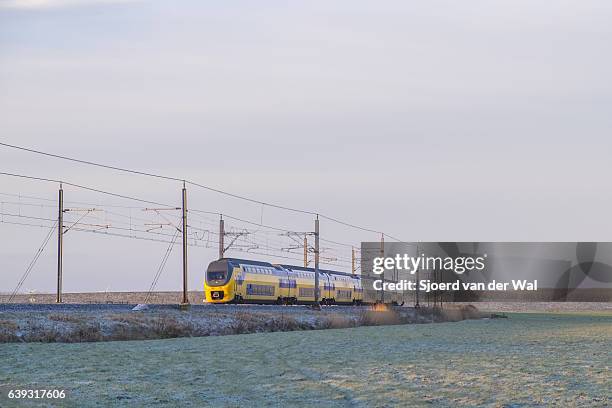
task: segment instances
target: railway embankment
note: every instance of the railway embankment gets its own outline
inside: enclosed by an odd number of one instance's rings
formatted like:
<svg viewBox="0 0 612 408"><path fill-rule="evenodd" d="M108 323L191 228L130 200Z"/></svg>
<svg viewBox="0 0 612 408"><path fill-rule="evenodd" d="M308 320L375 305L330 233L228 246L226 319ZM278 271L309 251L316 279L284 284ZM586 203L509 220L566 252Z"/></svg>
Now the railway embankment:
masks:
<svg viewBox="0 0 612 408"><path fill-rule="evenodd" d="M171 305L150 305L142 310L132 310L134 305L90 304L35 304L1 304L0 309L0 342L63 342L67 343L130 340L148 340L170 338L212 336L267 332L329 329L384 325L436 323L488 317L471 305L447 306L441 309L404 307L336 306L324 306L319 312L307 306L222 305L194 305L185 311Z"/></svg>

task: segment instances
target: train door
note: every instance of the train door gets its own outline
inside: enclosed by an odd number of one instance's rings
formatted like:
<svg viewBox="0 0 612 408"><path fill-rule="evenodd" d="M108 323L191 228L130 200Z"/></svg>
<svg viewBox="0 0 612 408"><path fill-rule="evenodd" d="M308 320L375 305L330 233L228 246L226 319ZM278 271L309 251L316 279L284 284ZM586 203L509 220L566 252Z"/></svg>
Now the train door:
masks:
<svg viewBox="0 0 612 408"><path fill-rule="evenodd" d="M293 293L292 282L290 274L288 270L283 268L281 271L283 272L284 279L286 280L287 289L286 294L286 299L288 299L292 297Z"/></svg>
<svg viewBox="0 0 612 408"><path fill-rule="evenodd" d="M331 298L329 288L330 278L329 274L325 273L320 273L320 283L322 283L323 287L321 291L321 300L324 301Z"/></svg>

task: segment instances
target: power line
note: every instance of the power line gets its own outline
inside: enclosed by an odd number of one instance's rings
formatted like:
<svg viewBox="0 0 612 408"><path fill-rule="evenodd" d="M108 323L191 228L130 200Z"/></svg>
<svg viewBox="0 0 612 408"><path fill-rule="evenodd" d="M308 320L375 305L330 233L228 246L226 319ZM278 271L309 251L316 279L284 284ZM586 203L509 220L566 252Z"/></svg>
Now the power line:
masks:
<svg viewBox="0 0 612 408"><path fill-rule="evenodd" d="M130 169L114 166L104 164L51 153L6 143L0 141L0 145L11 148L37 154L55 158L79 163L113 170L128 173L152 177L166 180L183 182L221 194L223 194L235 198L248 201L262 205L306 214L316 215L316 212L308 211L274 204L231 193L205 185L184 179Z"/></svg>
<svg viewBox="0 0 612 408"><path fill-rule="evenodd" d="M146 304L155 288L168 260L174 246L179 235L179 228L174 233L172 240L169 244L164 255L152 282L148 292L147 293L144 302Z"/></svg>
<svg viewBox="0 0 612 408"><path fill-rule="evenodd" d="M186 183L192 185L211 191L231 197L242 200L265 206L284 210L299 213L313 215L318 215L317 212L299 209L294 208L262 201L239 195L211 187L191 181L185 180Z"/></svg>
<svg viewBox="0 0 612 408"><path fill-rule="evenodd" d="M170 243L171 241L161 239L145 237L134 235L129 235L116 233L105 230L95 230L75 227L71 231L80 232L87 232L96 234L103 235L126 238L147 241L163 243ZM47 225L28 223L9 221L3 220L5 221L0 221L0 224L5 224L23 226L36 227L41 228L45 228L49 229L54 227ZM192 247L207 248L206 246L189 243L188 245ZM159 234L165 236L172 236L169 234ZM179 243L175 243L178 245Z"/></svg>
<svg viewBox="0 0 612 408"><path fill-rule="evenodd" d="M71 231L80 232L85 232L108 236L118 237L132 239L147 241L161 243L172 244L171 240L143 237L110 232L106 230L94 230L74 227ZM271 253L259 252L255 250L245 250L238 247L233 247L227 250L230 251L241 252L270 257L277 259L283 259L301 262L301 258L292 257L284 255L279 255L283 253L299 255L289 251L282 251L281 249L270 247L261 248L270 250L277 253ZM23 226L27 226L51 229L55 228L47 225L22 223L8 221L4 221L1 223ZM321 264L339 267L342 267L336 263L323 261L322 259ZM189 243L189 247L202 248L209 248L209 247L201 245ZM180 243L174 242L174 245L180 245ZM168 234L160 234L166 236L171 236Z"/></svg>
<svg viewBox="0 0 612 408"><path fill-rule="evenodd" d="M139 198L110 192L96 188L89 187L78 184L68 182L13 173L0 172L0 175L3 175L40 181L57 183L61 183L90 191L98 192L104 194L130 200L167 207L172 207L171 205L152 201ZM227 214L218 212L196 209L189 209L190 213L216 215L248 224L268 229L285 233L293 233L297 231L247 220L242 218ZM106 205L98 205L86 202L76 201L71 202L75 204L92 205L99 207L116 207L130 209L143 209L138 207L129 207ZM4 195L27 198L31 199L49 201L55 200L40 197L2 193L0 194ZM347 247L351 247L356 245L321 238L322 241L340 245ZM129 217L137 220L142 218L122 215L105 210L105 212L124 217ZM31 205L38 206L36 203ZM194 227L189 225L190 229Z"/></svg>
<svg viewBox="0 0 612 408"><path fill-rule="evenodd" d="M140 207L129 206L125 206L110 204L104 204L78 201L66 200L65 199L64 203L69 204L75 204L91 206L98 207L110 207L126 209L143 209ZM44 201L51 202L56 202L57 198L52 199L50 198L40 197L28 195L0 192L0 195L15 197L21 199L28 199ZM55 208L57 206L53 205L54 206L39 204L34 204L36 205L47 206Z"/></svg>
<svg viewBox="0 0 612 408"><path fill-rule="evenodd" d="M31 261L26 270L20 279L18 283L12 292L8 300L9 304L13 299L33 269L37 261L42 253L46 247L57 225L57 221L50 229L48 233L44 239L43 242L37 251L34 257Z"/></svg>
<svg viewBox="0 0 612 408"><path fill-rule="evenodd" d="M122 168L98 163L90 161L73 158L41 151L20 146L0 142L0 145L11 148L38 154L46 156L80 163L99 167L114 170L136 174L152 177L169 180L176 181L184 181L184 180L176 178L145 172Z"/></svg>
<svg viewBox="0 0 612 408"><path fill-rule="evenodd" d="M104 229L91 229L82 227L98 227L97 225L84 223L77 223L71 230L77 232L86 232L101 235L125 238L152 242L165 243L172 246L180 244L175 241L175 235L123 228L110 226ZM270 257L276 259L282 259L296 261L301 261L301 258L293 257L288 255L300 255L294 252L284 250L281 248L270 246L261 242L253 241L247 241L252 243L257 247L244 249L240 247L233 247L228 250ZM4 214L18 218L33 219L43 221L54 221L53 226L47 225L16 222L4 220L1 223L23 226L38 227L53 230L58 220L47 219L40 217L32 217L23 215L9 214ZM345 265L350 264L344 258L334 256L335 261L321 260L321 264L341 268ZM131 235L109 231L109 229L123 231L132 231L163 237L172 237L172 240L135 235ZM191 247L200 248L211 248L206 245L200 245L196 241L187 244ZM268 252L261 252L263 250Z"/></svg>
<svg viewBox="0 0 612 408"><path fill-rule="evenodd" d="M143 218L122 215L105 210L107 212L121 217L130 218L129 228L125 228L109 225L99 225L80 222L83 217L75 222L83 231L101 233L106 233L109 235L124 236L125 235L114 233L107 233L111 230L126 231L131 233L135 233L159 236L172 237L172 235L160 231L156 232L149 230L141 230L137 228L133 228L131 220L150 221ZM137 201L142 203L171 208L169 204L157 202L123 194L119 194L100 189L54 179L4 172L0 172L0 175L3 175L31 180L56 183L60 183L82 189L124 199ZM191 211L197 214L210 214L224 216L229 219L279 232L288 233L295 233L295 231L252 221L230 215L209 211L194 209ZM260 242L256 243L255 246L276 252L287 253L283 246L284 243L277 240L273 240L279 247L277 248L270 246L269 237L265 245ZM208 248L211 234L218 235L214 232L193 226L188 226L193 229L202 231L209 235L204 235L200 238L194 234L194 245L189 245L203 247L197 244L198 240L203 241L205 236L209 236L206 240L207 244L204 247ZM336 241L324 239L324 241L337 245L348 247L352 247L354 245ZM55 221L47 218L22 216L22 218L28 218L36 220L51 221ZM339 256L331 257L343 263L347 259ZM15 217L20 215L7 213L2 210L2 215L11 216ZM42 199L38 197L27 196L32 199ZM131 210L138 207L125 207ZM108 223L108 217L103 222ZM253 233L259 233L259 231L250 231ZM112 223L118 223L115 219ZM19 204L30 204L21 202ZM308 231L303 234L310 234ZM167 241L157 240L163 242Z"/></svg>
<svg viewBox="0 0 612 408"><path fill-rule="evenodd" d="M161 206L172 207L167 204L146 200L106 191L81 185L60 180L38 177L5 172L0 172L0 175L10 176L20 178L41 181L63 184L86 190L103 194L120 198L125 199L137 201L149 204L157 205Z"/></svg>
<svg viewBox="0 0 612 408"><path fill-rule="evenodd" d="M154 235L171 237L171 234L150 231L133 228L127 228L108 225L102 225L80 222L76 222L73 226L82 226L78 229L73 227L69 230L104 233L108 230L114 230ZM21 218L41 221L56 222L56 220L49 218L31 216L2 212L0 212L0 215L17 218ZM1 223L35 226L48 227L46 226L31 224L26 224L11 222L4 220L0 222ZM128 237L141 238L133 235L125 235ZM96 229L87 229L81 227L87 227L94 228Z"/></svg>
<svg viewBox="0 0 612 408"><path fill-rule="evenodd" d="M134 232L162 237L173 237L176 235L161 232L157 232L142 230L135 228L126 228L109 225L103 226L96 224L86 223L78 221L74 223L70 230L72 231L98 233L100 234L137 239L168 243L170 242L162 239L131 235L121 234L108 231L113 230L129 232ZM263 249L280 253L298 254L291 251L265 243L260 240L245 238L245 241L256 246L254 249ZM45 221L57 223L57 220L49 218L2 212L0 215L17 218L41 221ZM2 223L35 227L52 228L48 225L21 223L3 220ZM341 263L347 263L348 258L335 255L333 256ZM264 255L264 254L250 250L236 249L242 252L247 252ZM270 254L265 255L288 259L296 259ZM213 235L218 235L215 232L199 229ZM190 244L190 246L208 248L207 246ZM281 245L282 242L275 240L277 245Z"/></svg>
<svg viewBox="0 0 612 408"><path fill-rule="evenodd" d="M96 162L51 153L16 145L0 142L1 146L55 158L93 166L128 173L157 178L172 181L178 181L205 189L220 194L268 207L275 208L298 213L320 216L328 220L348 227L374 233L385 235L390 238L400 242L403 241L383 232L342 221L336 218L324 215L319 212L295 208L263 201L232 193L216 188L189 180L152 173L103 164Z"/></svg>
<svg viewBox="0 0 612 408"><path fill-rule="evenodd" d="M319 214L320 217L337 223L346 226L361 230L363 231L370 232L378 234L381 234L394 240L400 242L402 242L402 240L391 235L385 233L381 231L377 231L375 230L362 227L342 221L332 217L327 216L323 214Z"/></svg>

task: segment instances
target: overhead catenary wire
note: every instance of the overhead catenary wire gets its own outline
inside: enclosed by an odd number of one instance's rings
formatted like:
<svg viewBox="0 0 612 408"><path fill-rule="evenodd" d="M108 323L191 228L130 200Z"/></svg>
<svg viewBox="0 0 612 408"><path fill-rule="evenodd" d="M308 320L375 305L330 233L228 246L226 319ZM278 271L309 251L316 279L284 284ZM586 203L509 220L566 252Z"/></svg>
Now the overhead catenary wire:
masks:
<svg viewBox="0 0 612 408"><path fill-rule="evenodd" d="M163 271L178 237L181 229L175 229L174 235L165 252L161 262L156 273L149 289L145 297L144 304L148 303L149 300L152 293L155 289L159 279ZM182 222L181 224L180 224L182 229Z"/></svg>
<svg viewBox="0 0 612 408"><path fill-rule="evenodd" d="M157 238L153 238L140 236L129 235L112 232L110 232L106 229L102 230L97 230L82 228L74 227L71 231L80 232L86 232L101 235L119 237L153 242L164 243L169 243L172 241ZM25 226L50 229L53 228L49 225L9 221L3 220L5 221L0 221L0 223L5 224L21 226ZM206 246L188 243L189 246L193 247L208 248ZM160 234L167 237L172 235L166 234ZM180 245L180 242L175 244Z"/></svg>
<svg viewBox="0 0 612 408"><path fill-rule="evenodd" d="M55 154L21 146L0 142L0 146L2 146L28 152L55 158L98 167L128 173L157 178L165 180L182 182L235 198L270 207L306 214L316 215L316 212L298 209L262 201L228 192L182 178L168 176L147 172L119 167L86 160L79 159L63 155Z"/></svg>
<svg viewBox="0 0 612 408"><path fill-rule="evenodd" d="M295 208L255 199L216 188L187 179L168 176L155 173L142 171L104 164L102 163L46 152L39 150L2 142L0 142L0 146L6 147L27 152L55 158L117 171L156 178L171 181L177 181L202 188L213 192L234 198L268 207L275 208L298 213L307 214L320 217L339 224L352 228L383 235L397 241L402 241L402 240L384 232L340 220L337 218L326 215L319 211L315 211Z"/></svg>
<svg viewBox="0 0 612 408"><path fill-rule="evenodd" d="M107 205L111 207L130 209L130 216L103 209L101 210L119 217L130 219L129 228L122 228L117 226L86 223L81 221L87 214L98 218L95 214L87 213L75 221L70 229L75 231L101 234L112 236L129 238L168 243L173 242L162 238L173 236L165 233L139 229L132 227L132 220L149 221L148 219L131 216L131 209L146 209L133 206L123 206ZM149 205L177 208L169 204L124 194L121 194L98 188L56 179L0 171L0 175L45 182L63 184L77 188L127 200L131 200ZM273 239L277 243L277 247L261 243L256 244L257 249L246 246L233 248L229 250L244 251L257 255L263 255L277 258L301 261L301 258L294 258L283 254L300 256L299 254L285 249L286 244ZM261 222L255 222L231 215L218 212L192 209L192 213L224 216L238 222L252 225L273 231L285 233L296 233L295 230L268 225ZM194 234L187 245L195 247L210 248L210 235L218 235L216 232L195 226L189 225L190 228L204 232L200 238ZM346 258L330 254L321 259L322 264L342 267L341 264L348 264ZM13 204L39 207L43 205L26 203L20 199L25 198L43 200L49 202L54 200L38 197L3 193L3 194L19 197L19 201ZM353 245L326 239L322 240L333 244L348 247ZM56 220L49 218L23 216L35 220L53 222ZM113 231L127 231L131 233L137 233L145 236L136 236L119 233ZM244 230L251 234L261 234L259 230ZM6 213L2 211L3 215L15 217L19 215ZM268 251L267 253L256 252L258 248ZM90 205L94 204L74 201L73 203L80 203ZM206 217L203 217L209 223L214 221ZM297 234L312 234L309 232L297 232ZM24 223L12 223L16 225L28 225ZM151 238L146 235L155 236L161 238ZM111 223L118 223L114 219ZM123 225L129 225L126 221ZM207 237L206 242L203 237ZM55 206L46 206L50 208Z"/></svg>
<svg viewBox="0 0 612 408"><path fill-rule="evenodd" d="M102 235L130 238L155 242L167 243L171 242L162 237L172 237L172 234L170 234L159 232L151 232L142 230L108 226L104 226L80 222L72 227L70 231L95 233ZM29 223L3 220L0 223L14 225L47 228L52 228L48 225ZM10 217L16 217L41 221L57 222L56 220L38 217L22 216L4 213ZM136 232L144 235L129 235L117 232L113 232L113 230L124 232ZM207 248L207 246L195 243L190 243L187 245L194 247Z"/></svg>
<svg viewBox="0 0 612 408"><path fill-rule="evenodd" d="M170 207L170 205L153 201L147 200L142 199L121 194L114 193L103 190L61 180L32 176L6 172L0 172L0 175L2 175L26 179L56 183L62 184L86 190L120 198L130 200L138 201L144 203L163 206Z"/></svg>
<svg viewBox="0 0 612 408"><path fill-rule="evenodd" d="M82 217L75 221L69 229L74 231L95 233L119 237L133 238L143 240L169 243L162 237L171 237L174 235L159 231L145 230L133 227L127 228L114 225L105 225L82 222ZM276 258L299 260L296 258L287 257L286 254L299 254L286 248L287 243L277 239L264 238L265 242L260 239L255 239L251 231L249 234L239 238L237 244L229 250L269 256ZM200 238L196 236L188 246L196 247L210 248L210 235L219 235L215 232L199 228L197 227L190 227L193 229L199 230L209 235L204 235ZM323 263L340 267L349 264L348 259L334 253L327 256L334 260L332 262L322 258ZM55 220L51 218L32 216L6 212L1 212L2 216L42 221L54 222ZM48 225L29 224L13 222L4 222L8 224L48 227ZM141 236L127 235L118 232L138 233ZM256 252L257 249L268 251L267 253ZM327 254L326 248L321 249L322 254ZM198 241L204 242L204 237L207 237L205 244L199 244ZM146 235L157 237L149 239ZM241 244L243 241L246 245Z"/></svg>
<svg viewBox="0 0 612 408"><path fill-rule="evenodd" d="M48 233L45 237L42 244L38 249L35 255L26 269L24 273L16 286L9 297L8 303L11 303L18 292L27 278L30 274L34 267L37 261L46 247L53 233L57 226L57 220L50 229Z"/></svg>
<svg viewBox="0 0 612 408"><path fill-rule="evenodd" d="M298 253L287 251L283 251L279 248L265 247L254 249L244 249L240 247L231 247L229 251L272 257L275 259L281 259L290 260L298 262L302 261ZM74 226L71 231L78 232L82 232L91 233L99 235L123 238L160 243L170 244L172 241L167 239L142 236L136 236L109 231L108 229L100 229L96 230L87 228L83 228ZM5 220L1 222L5 224L40 228L53 229L53 226L47 225L9 221ZM342 267L337 263L331 262L321 259L321 264L331 266ZM208 246L190 242L188 245L195 248L210 248ZM161 236L171 236L168 234L150 233ZM269 253L258 251L257 249L269 250ZM296 257L286 256L294 253ZM180 245L180 243L174 242L174 245ZM340 262L343 264L347 264L347 262Z"/></svg>
<svg viewBox="0 0 612 408"><path fill-rule="evenodd" d="M78 222L73 225L70 230L77 232L86 232L112 236L164 243L172 242L162 238L156 238L141 236L128 235L111 231L113 230L131 232L137 232L158 237L173 237L174 235L158 232L109 226L101 226L97 224ZM298 253L285 250L257 241L247 240L258 247L251 250L246 250L240 247L233 247L228 250L233 251L246 252L258 255L262 255L271 256L276 258L289 259L300 261L300 259L289 257L282 254L292 254L299 255ZM28 216L9 213L2 213L6 216L41 221L55 222L57 221L49 218ZM48 225L16 222L4 220L3 223L16 225L47 228L53 228ZM346 258L336 256L337 262L320 262L328 265L347 264ZM191 243L188 245L194 247L208 248L208 246ZM262 249L270 251L274 253L266 253L258 252L254 249ZM208 231L210 233L215 234L215 233Z"/></svg>
<svg viewBox="0 0 612 408"><path fill-rule="evenodd" d="M9 196L18 198L23 199L28 199L44 201L51 202L56 202L57 199L48 198L29 195L17 194L12 193L0 192L0 195ZM100 203L96 203L77 201L68 200L64 200L64 204L74 204L85 205L95 207L103 206ZM110 204L104 204L105 207L111 207L127 209L141 209L141 207L131 206L126 206ZM54 208L57 206L55 205L45 205Z"/></svg>
<svg viewBox="0 0 612 408"><path fill-rule="evenodd" d="M131 215L122 214L115 211L108 210L104 207L132 210L147 210L147 208L132 206L124 206L109 204L104 204L79 201L72 201L64 200L64 204L77 204L91 206L105 213L130 220L152 222L154 219L147 219ZM18 206L50 208L56 209L57 205L35 203L19 201L0 201L1 204L7 204L13 206ZM50 202L54 202L58 199L53 199L28 195L15 194L0 192L0 195L25 198L32 200L37 200ZM204 219L210 225L216 225L216 220L214 220L196 215L196 217ZM198 210L189 210L201 213L219 215L218 212ZM90 216L97 217L93 214L90 214ZM190 224L188 228L193 228ZM136 198L129 197L132 199L138 199Z"/></svg>
<svg viewBox="0 0 612 408"><path fill-rule="evenodd" d="M60 183L89 191L96 192L123 199L131 200L148 204L152 204L167 207L174 207L170 205L137 197L120 194L96 188L70 182L51 179L14 173L0 172L1 175L47 182ZM284 233L311 234L311 232L297 232L294 230L247 220L243 218L228 214L219 212L195 209L188 210L194 215L202 214L215 215L252 225ZM348 243L343 243L323 238L319 238L323 241L348 247L355 245ZM50 199L31 196L0 193L1 194L24 197L40 200L53 201ZM94 204L86 202L76 201L72 201L72 203L101 206L98 204ZM129 209L138 209L145 210L145 208L135 207L123 207ZM103 205L110 207L116 207L123 208L121 206ZM191 225L187 224L189 228L196 228ZM103 210L108 213L114 213L107 210ZM210 222L213 220L207 219L205 220ZM125 218L130 216L121 215ZM131 218L138 219L136 216Z"/></svg>

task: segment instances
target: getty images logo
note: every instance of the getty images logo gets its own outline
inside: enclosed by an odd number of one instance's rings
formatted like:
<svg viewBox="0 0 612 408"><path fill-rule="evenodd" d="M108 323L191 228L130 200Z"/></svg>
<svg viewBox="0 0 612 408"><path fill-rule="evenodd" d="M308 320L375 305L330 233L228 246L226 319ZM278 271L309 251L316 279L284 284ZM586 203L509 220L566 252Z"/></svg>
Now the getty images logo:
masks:
<svg viewBox="0 0 612 408"><path fill-rule="evenodd" d="M471 270L482 271L485 267L485 259L487 255L475 257L451 257L427 256L423 255L414 257L407 254L402 255L398 254L393 257L377 257L373 259L373 273L379 275L385 272L385 270L402 270L409 271L410 274L414 274L420 270L439 270L452 271L458 274L462 274L467 271L473 271Z"/></svg>

